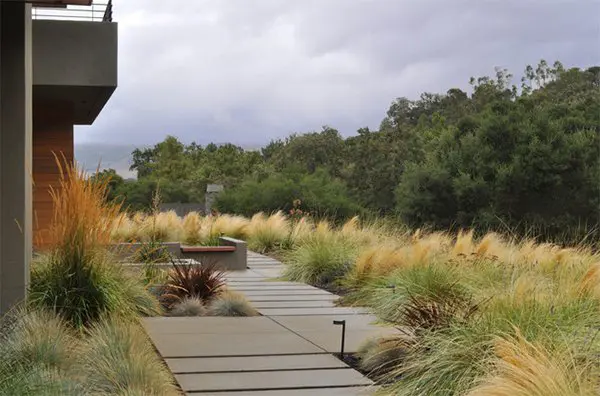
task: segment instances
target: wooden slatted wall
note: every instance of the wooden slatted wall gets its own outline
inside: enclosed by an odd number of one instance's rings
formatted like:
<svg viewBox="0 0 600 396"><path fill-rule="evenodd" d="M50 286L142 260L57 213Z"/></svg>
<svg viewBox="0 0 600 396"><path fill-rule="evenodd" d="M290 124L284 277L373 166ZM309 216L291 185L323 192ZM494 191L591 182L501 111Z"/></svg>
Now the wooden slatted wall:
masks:
<svg viewBox="0 0 600 396"><path fill-rule="evenodd" d="M42 109L34 107L33 142L33 212L34 245L39 247L48 241L47 230L53 215L53 206L51 196L49 192L50 187L58 188L60 179L60 171L53 153L60 157L64 156L71 163L74 159L73 126L68 112L55 109Z"/></svg>

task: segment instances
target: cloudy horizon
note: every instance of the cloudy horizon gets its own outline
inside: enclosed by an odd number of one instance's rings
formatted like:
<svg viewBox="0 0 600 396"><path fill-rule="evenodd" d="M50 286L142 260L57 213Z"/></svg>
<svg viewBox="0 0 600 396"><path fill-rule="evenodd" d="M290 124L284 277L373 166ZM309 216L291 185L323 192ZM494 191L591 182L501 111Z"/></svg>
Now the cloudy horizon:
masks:
<svg viewBox="0 0 600 396"><path fill-rule="evenodd" d="M254 147L291 133L318 130L324 125L330 125L346 136L365 126L376 130L390 103L397 97L417 98L421 92L444 92L453 87L467 89L469 77L494 74L494 67L508 68L517 77L528 64L544 59L551 63L558 59L567 67L588 67L599 63L599 29L600 1L477 1L311 0L293 2L282 0L203 0L170 2L155 0L116 0L114 4L114 18L119 24L119 86L93 126L76 128L76 144L107 143L130 145L154 144L170 133L185 142L227 142Z"/></svg>

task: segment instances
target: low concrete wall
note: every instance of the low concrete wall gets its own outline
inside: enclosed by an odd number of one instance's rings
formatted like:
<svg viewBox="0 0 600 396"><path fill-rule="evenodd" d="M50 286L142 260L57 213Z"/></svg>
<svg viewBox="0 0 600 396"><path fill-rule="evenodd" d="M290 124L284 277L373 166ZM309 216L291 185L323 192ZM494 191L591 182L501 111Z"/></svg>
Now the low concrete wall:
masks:
<svg viewBox="0 0 600 396"><path fill-rule="evenodd" d="M230 271L247 270L247 246L245 241L235 239L226 237L219 238L221 246L234 246L235 250L231 252L220 252L216 251L210 252L188 252L182 253L182 257L194 259L200 262L209 263L214 263L221 269Z"/></svg>

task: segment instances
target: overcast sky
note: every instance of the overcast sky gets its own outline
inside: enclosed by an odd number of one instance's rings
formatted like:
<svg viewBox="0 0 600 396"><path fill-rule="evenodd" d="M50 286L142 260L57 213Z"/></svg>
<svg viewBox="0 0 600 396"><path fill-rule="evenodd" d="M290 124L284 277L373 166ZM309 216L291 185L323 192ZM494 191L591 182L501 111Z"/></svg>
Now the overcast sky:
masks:
<svg viewBox="0 0 600 396"><path fill-rule="evenodd" d="M443 92L452 87L467 88L469 76L493 75L495 66L507 67L515 74L542 58L552 62L559 59L567 66L585 67L600 63L600 0L438 0L128 0L114 0L114 18L119 24L119 87L92 127L77 127L76 143L92 142L134 144L154 144L170 133L187 142L227 142L256 146L291 133L319 130L322 125L331 125L347 136L361 127L377 128L391 101L400 95L415 99L422 91Z"/></svg>

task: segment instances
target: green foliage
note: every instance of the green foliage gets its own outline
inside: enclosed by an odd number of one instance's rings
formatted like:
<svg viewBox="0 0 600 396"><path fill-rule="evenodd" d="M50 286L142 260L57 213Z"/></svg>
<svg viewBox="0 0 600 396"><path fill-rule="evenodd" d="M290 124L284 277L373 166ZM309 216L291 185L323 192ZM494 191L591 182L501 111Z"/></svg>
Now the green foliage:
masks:
<svg viewBox="0 0 600 396"><path fill-rule="evenodd" d="M558 235L567 227L572 227L583 221L592 226L598 224L598 209L600 202L600 110L600 93L597 88L597 78L591 71L573 70L559 72L544 72L547 77L531 76L547 83L540 89L524 91L520 96L503 95L500 86L484 79L476 86L473 98L480 110L455 123L444 122L427 128L426 157L421 161L414 161L402 176L397 191L398 211L409 224L429 224L439 228L454 225L461 227L501 228L507 226L524 231L526 227L533 227L543 234ZM484 94L488 95L484 105L478 102Z"/></svg>
<svg viewBox="0 0 600 396"><path fill-rule="evenodd" d="M302 201L303 210L317 217L323 216L332 218L345 219L361 213L361 207L351 198L348 190L341 180L333 178L323 169L319 169L311 174L303 174L289 170L283 173L275 173L263 179L253 179L245 181L240 185L224 192L217 198L216 205L221 212L235 213L250 216L260 211L271 212L281 210L287 213L293 209L293 202L298 199Z"/></svg>

